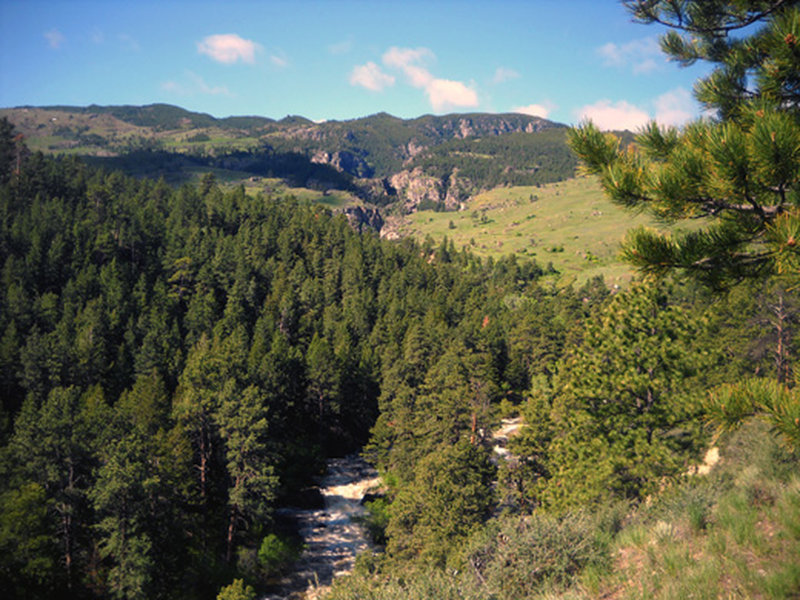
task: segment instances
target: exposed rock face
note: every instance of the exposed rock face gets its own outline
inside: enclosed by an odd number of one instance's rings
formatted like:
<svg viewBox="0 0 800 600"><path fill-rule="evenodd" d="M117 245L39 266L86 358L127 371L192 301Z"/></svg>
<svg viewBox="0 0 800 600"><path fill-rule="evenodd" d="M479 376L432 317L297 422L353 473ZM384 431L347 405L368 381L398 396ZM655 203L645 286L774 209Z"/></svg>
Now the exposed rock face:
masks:
<svg viewBox="0 0 800 600"><path fill-rule="evenodd" d="M463 204L474 192L474 187L468 179L459 176L458 170L454 170L448 177L441 179L424 173L422 169L418 167L410 171L404 170L392 176L389 180L390 184L403 204L405 212L413 212L423 203L432 203L438 205L442 205L445 210L459 210Z"/></svg>
<svg viewBox="0 0 800 600"><path fill-rule="evenodd" d="M422 152L428 148L426 146L419 144L417 140L413 139L405 146L405 151L409 160Z"/></svg>
<svg viewBox="0 0 800 600"><path fill-rule="evenodd" d="M411 213L421 203L427 201L437 204L442 202L444 198L442 181L435 177L425 174L421 168L417 168L412 171L405 170L391 176L389 180L390 184L404 204L404 210Z"/></svg>
<svg viewBox="0 0 800 600"><path fill-rule="evenodd" d="M429 126L429 130L440 136L447 138L464 138L474 136L499 135L520 132L533 133L552 126L552 123L543 119L524 117L520 115L492 115L490 119L485 115L440 117Z"/></svg>
<svg viewBox="0 0 800 600"><path fill-rule="evenodd" d="M475 191L472 182L468 179L460 176L458 169L455 169L450 175L447 180L446 192L444 200L446 210L459 210L463 208L464 204Z"/></svg>
<svg viewBox="0 0 800 600"><path fill-rule="evenodd" d="M342 210L353 228L360 232L367 228L380 232L384 225L384 221L377 208L362 206L349 206Z"/></svg>
<svg viewBox="0 0 800 600"><path fill-rule="evenodd" d="M311 163L329 164L338 170L360 178L368 178L373 176L374 170L364 159L348 151L338 151L331 153L320 150L316 150L311 157Z"/></svg>
<svg viewBox="0 0 800 600"><path fill-rule="evenodd" d="M403 221L402 217L395 215L389 215L385 220L384 225L380 232L381 239L392 240L399 240L402 236L402 231Z"/></svg>

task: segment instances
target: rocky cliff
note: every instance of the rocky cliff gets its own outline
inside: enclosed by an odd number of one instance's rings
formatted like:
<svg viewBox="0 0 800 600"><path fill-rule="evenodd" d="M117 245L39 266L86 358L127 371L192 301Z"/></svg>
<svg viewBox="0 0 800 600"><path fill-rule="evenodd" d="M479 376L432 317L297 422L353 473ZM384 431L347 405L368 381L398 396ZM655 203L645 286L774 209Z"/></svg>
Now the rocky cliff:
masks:
<svg viewBox="0 0 800 600"><path fill-rule="evenodd" d="M402 202L404 212L413 212L420 208L441 208L445 210L460 210L466 201L477 191L475 185L467 178L460 176L458 170L454 169L448 176L443 178L427 174L422 169L418 167L412 170L405 170L395 174L388 180L397 197L398 201Z"/></svg>
<svg viewBox="0 0 800 600"><path fill-rule="evenodd" d="M367 206L356 205L345 207L341 212L346 216L351 226L359 232L361 232L366 229L371 229L380 233L384 225L384 220L377 208L373 206Z"/></svg>

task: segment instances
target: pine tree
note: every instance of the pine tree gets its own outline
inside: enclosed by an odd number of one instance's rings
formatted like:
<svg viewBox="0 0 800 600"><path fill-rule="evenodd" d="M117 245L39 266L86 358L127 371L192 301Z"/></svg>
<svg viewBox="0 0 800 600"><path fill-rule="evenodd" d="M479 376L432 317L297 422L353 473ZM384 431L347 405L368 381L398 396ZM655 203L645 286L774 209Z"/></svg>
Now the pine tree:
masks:
<svg viewBox="0 0 800 600"><path fill-rule="evenodd" d="M215 417L225 448L225 458L229 481L228 498L229 511L226 538L226 561L231 563L237 530L248 526L257 521L265 522L270 518L277 485L277 478L274 472L274 459L272 455L270 441L267 436L268 428L266 399L256 386L249 386L242 391L237 390L233 381L229 381L222 393L221 405Z"/></svg>
<svg viewBox="0 0 800 600"><path fill-rule="evenodd" d="M670 271L686 272L714 286L724 286L746 277L762 277L777 271L800 278L800 114L800 9L796 1L782 0L627 0L623 2L640 23L661 23L673 29L660 40L664 53L684 66L705 60L713 65L712 73L696 82L695 96L714 117L688 124L682 131L650 123L631 146L621 149L619 139L587 123L570 132L570 145L583 161L588 172L600 175L604 189L614 202L633 209L646 211L665 221L702 218L703 228L670 236L643 229L629 232L623 250L625 258L645 272L660 275Z"/></svg>
<svg viewBox="0 0 800 600"><path fill-rule="evenodd" d="M492 481L495 475L495 470L484 448L462 441L453 445L442 445L422 459L416 466L414 481L401 489L391 507L391 516L387 531L389 538L387 552L394 558L404 560L417 560L426 565L444 565L449 555L488 517L493 501Z"/></svg>
<svg viewBox="0 0 800 600"><path fill-rule="evenodd" d="M550 476L543 498L546 504L560 508L610 497L641 498L665 477L679 472L697 440L696 421L699 405L690 392L696 375L709 363L708 353L695 341L701 339L697 326L680 307L670 304L657 289L639 284L613 298L606 310L589 320L583 343L564 360L554 380L551 412L552 427L544 437L552 436L544 466L535 471L534 476Z"/></svg>
<svg viewBox="0 0 800 600"><path fill-rule="evenodd" d="M99 388L94 388L85 394L76 388L54 387L39 406L33 397L29 397L15 423L15 430L7 451L13 464L12 481L20 481L20 486L12 490L12 500L23 502L36 512L46 510L47 523L35 520L18 532L20 537L17 543L21 549L35 545L45 548L56 544L59 548L60 559L47 565L63 572L60 576L55 570L48 574L51 582L56 582L73 593L88 551L88 510L87 493L91 487L95 465L94 448L103 434L102 427L107 419L107 410ZM44 552L35 565L28 565L40 575L40 571L51 558ZM41 537L45 526L53 537L51 544L46 544ZM0 520L7 519L6 509L14 509L12 504L2 510Z"/></svg>

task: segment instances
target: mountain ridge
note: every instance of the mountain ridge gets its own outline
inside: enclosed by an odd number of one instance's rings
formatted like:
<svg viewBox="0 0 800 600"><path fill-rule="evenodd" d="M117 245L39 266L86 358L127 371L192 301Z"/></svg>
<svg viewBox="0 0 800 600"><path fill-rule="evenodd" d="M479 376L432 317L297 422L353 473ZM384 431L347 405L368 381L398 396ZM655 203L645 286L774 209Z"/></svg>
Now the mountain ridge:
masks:
<svg viewBox="0 0 800 600"><path fill-rule="evenodd" d="M97 157L113 168L128 169L131 162L160 160L152 152L164 152L184 163L185 170L224 168L240 171L251 177L278 177L294 185L323 191L331 189L353 192L364 201L379 205L396 204L405 212L414 212L420 205L454 211L473 195L499 185L536 185L571 178L578 163L566 145L566 126L538 117L514 113L456 113L403 119L384 112L344 121L314 122L302 116L287 116L279 120L256 116L230 116L222 119L169 104L94 106L17 107L0 110L24 136L32 149L50 153L70 153ZM177 155L191 157L191 165Z"/></svg>

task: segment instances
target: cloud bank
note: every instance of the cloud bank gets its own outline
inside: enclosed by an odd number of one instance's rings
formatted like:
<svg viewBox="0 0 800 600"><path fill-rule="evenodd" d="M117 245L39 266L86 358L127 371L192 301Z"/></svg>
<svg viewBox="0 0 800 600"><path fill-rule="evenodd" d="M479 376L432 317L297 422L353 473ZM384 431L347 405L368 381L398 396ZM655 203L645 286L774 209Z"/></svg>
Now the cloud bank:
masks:
<svg viewBox="0 0 800 600"><path fill-rule="evenodd" d="M519 106L512 108L512 112L543 118L547 118L551 111L557 107L548 101L543 104L536 104L536 103L524 106Z"/></svg>
<svg viewBox="0 0 800 600"><path fill-rule="evenodd" d="M398 71L403 74L409 85L423 90L432 108L437 111L458 107L477 107L479 103L478 95L473 87L460 81L435 77L426 65L436 58L432 51L426 48L411 48L391 47L382 55L382 64L387 69ZM355 66L348 77L351 85L363 87L371 91L379 92L397 83L395 76L387 72L374 62L370 61L362 65Z"/></svg>
<svg viewBox="0 0 800 600"><path fill-rule="evenodd" d="M645 125L651 118L647 112L638 107L623 100L613 103L605 98L593 104L584 106L577 111L579 120L584 121L589 120L602 130L623 130L627 129L633 131Z"/></svg>
<svg viewBox="0 0 800 600"><path fill-rule="evenodd" d="M231 64L241 61L245 63L251 64L255 63L255 55L260 46L256 43L250 40L246 40L235 34L217 34L208 36L196 44L199 53L207 55L216 61L225 64Z"/></svg>
<svg viewBox="0 0 800 600"><path fill-rule="evenodd" d="M428 48L406 48L392 47L384 53L382 60L385 66L399 70L405 75L410 85L424 90L433 109L437 111L458 107L477 107L479 103L477 92L471 87L460 81L437 78L427 69L427 62L435 58L434 54Z"/></svg>
<svg viewBox="0 0 800 600"><path fill-rule="evenodd" d="M614 103L606 99L582 107L575 112L579 121L590 120L602 130L629 130L634 131L654 120L661 125L666 125L680 127L695 117L695 107L690 93L681 87L661 95L652 102L652 111L623 100Z"/></svg>

